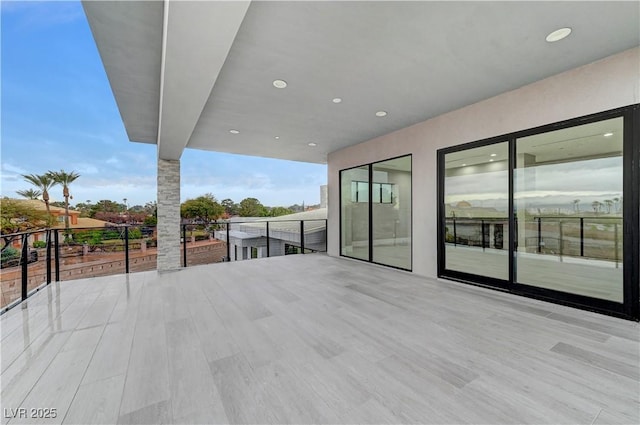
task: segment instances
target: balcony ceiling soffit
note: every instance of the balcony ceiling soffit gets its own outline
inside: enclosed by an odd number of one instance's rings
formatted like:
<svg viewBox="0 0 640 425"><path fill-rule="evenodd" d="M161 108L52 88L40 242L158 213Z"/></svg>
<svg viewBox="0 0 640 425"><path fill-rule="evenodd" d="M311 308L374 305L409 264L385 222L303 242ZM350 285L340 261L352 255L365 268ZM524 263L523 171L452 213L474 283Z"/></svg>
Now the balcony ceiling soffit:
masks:
<svg viewBox="0 0 640 425"><path fill-rule="evenodd" d="M640 45L640 4L636 2L292 2L261 1L250 4L218 74L214 72L213 59L199 67L203 53L221 37L228 39L235 25L200 25L197 33L187 28L194 22L216 22L216 9L207 7L207 2L196 2L174 22L170 21L166 62L165 88L172 87L171 104L163 100L163 133L168 122L179 127L181 137L161 137L162 143L176 144L173 155L185 146L191 148L321 163L326 162L327 154L491 97L636 46ZM125 89L111 57L100 50L130 138L134 139L130 127L147 125L147 111L123 110ZM566 25L573 29L572 35L558 43L547 43L544 38L552 31ZM157 58L143 55L140 59L154 75ZM276 89L271 83L278 78L288 82L286 89ZM385 110L388 115L379 119L374 112ZM114 44L97 36L97 44ZM194 74L203 81L189 85ZM172 40L172 33L188 35ZM144 93L144 86L129 88ZM331 102L336 97L343 98L341 103ZM155 41L148 46L157 50Z"/></svg>

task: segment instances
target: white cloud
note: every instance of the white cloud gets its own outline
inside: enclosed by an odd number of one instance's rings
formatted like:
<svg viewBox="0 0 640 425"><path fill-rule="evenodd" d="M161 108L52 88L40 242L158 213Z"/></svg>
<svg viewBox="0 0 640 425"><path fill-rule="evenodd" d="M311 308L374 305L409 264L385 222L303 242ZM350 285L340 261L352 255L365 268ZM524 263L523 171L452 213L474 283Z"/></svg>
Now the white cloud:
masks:
<svg viewBox="0 0 640 425"><path fill-rule="evenodd" d="M77 164L73 167L76 172L80 174L81 176L86 175L98 174L99 172L98 168L95 166L91 164Z"/></svg>
<svg viewBox="0 0 640 425"><path fill-rule="evenodd" d="M14 165L9 163L3 162L1 167L2 171L2 175L3 179L6 178L22 178L21 175L24 174L28 174L27 170L19 166Z"/></svg>

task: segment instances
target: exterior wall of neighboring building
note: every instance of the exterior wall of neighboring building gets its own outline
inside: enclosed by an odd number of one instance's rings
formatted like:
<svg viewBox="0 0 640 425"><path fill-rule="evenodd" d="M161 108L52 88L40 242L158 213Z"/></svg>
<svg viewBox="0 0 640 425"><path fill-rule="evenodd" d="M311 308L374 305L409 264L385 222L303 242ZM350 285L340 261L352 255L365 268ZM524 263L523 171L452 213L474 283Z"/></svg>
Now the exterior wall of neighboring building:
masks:
<svg viewBox="0 0 640 425"><path fill-rule="evenodd" d="M340 256L340 223L339 172L344 169L408 154L413 154L413 205L413 272L428 276L437 276L437 149L458 145L633 104L640 103L640 48L635 48L598 61L533 83L517 89L354 146L333 152L328 157L329 206L328 211L329 229L327 250L330 256Z"/></svg>

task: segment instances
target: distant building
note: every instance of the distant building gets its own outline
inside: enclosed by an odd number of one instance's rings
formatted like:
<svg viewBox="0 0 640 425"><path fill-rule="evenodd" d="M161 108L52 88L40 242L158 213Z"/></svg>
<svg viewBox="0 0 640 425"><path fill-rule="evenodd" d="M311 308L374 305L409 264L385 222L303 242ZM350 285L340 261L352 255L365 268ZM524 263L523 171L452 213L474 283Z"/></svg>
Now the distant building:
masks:
<svg viewBox="0 0 640 425"><path fill-rule="evenodd" d="M229 238L228 242L226 229L215 231L215 238L229 243L229 261L234 261L267 257L267 221L269 226L268 256L277 256L300 253L302 248L300 220L304 220L304 250L325 251L327 208L320 208L313 210L276 217L267 217L251 218L239 217L230 221Z"/></svg>
<svg viewBox="0 0 640 425"><path fill-rule="evenodd" d="M69 208L69 223L71 228L99 227L110 226L115 224L106 221L85 217L80 217L80 212ZM65 228L65 208L50 205L50 212L54 220L54 224L51 228ZM38 200L15 199L15 201L20 202L42 211L46 211L46 206L44 201Z"/></svg>
<svg viewBox="0 0 640 425"><path fill-rule="evenodd" d="M114 224L109 222L85 217L79 217L80 212L75 210L69 209L69 220L70 228L76 229L81 228L94 228L99 227L114 226ZM53 206L50 205L50 212L54 220L54 224L50 227L53 229L65 229L65 208ZM14 199L14 201L26 204L38 210L46 211L46 206L44 202L40 200ZM35 233L30 235L28 240L30 246L34 241L44 240L45 233ZM17 238L11 242L12 247L19 249L22 245L21 239Z"/></svg>

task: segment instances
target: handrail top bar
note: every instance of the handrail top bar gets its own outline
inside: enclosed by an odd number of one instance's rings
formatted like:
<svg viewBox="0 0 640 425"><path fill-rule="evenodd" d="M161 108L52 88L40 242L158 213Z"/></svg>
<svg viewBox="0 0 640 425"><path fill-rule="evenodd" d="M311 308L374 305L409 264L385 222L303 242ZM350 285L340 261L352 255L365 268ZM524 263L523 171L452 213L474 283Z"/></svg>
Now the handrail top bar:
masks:
<svg viewBox="0 0 640 425"><path fill-rule="evenodd" d="M209 225L218 224L251 224L271 222L298 222L302 221L306 222L317 221L324 221L328 220L323 218L321 219L305 219L301 220L297 219L279 220L264 220L250 221L234 222L226 220L218 221L214 221L203 223L183 223L180 225L189 226ZM157 227L156 225L134 224L113 224L115 225L88 227L74 227L68 229L70 231L101 230L109 230L130 227L144 227L153 228ZM20 236L27 234L40 233L51 231L68 231L64 228L54 227L56 228L49 227L36 229L27 231L0 235L0 237L4 238Z"/></svg>
<svg viewBox="0 0 640 425"><path fill-rule="evenodd" d="M557 219L571 219L575 220L582 219L589 219L600 220L604 219L615 220L622 220L624 217L608 217L586 216L531 216L531 218L536 219L542 218ZM467 217L453 216L449 216L444 219L471 220L508 220L508 217Z"/></svg>

